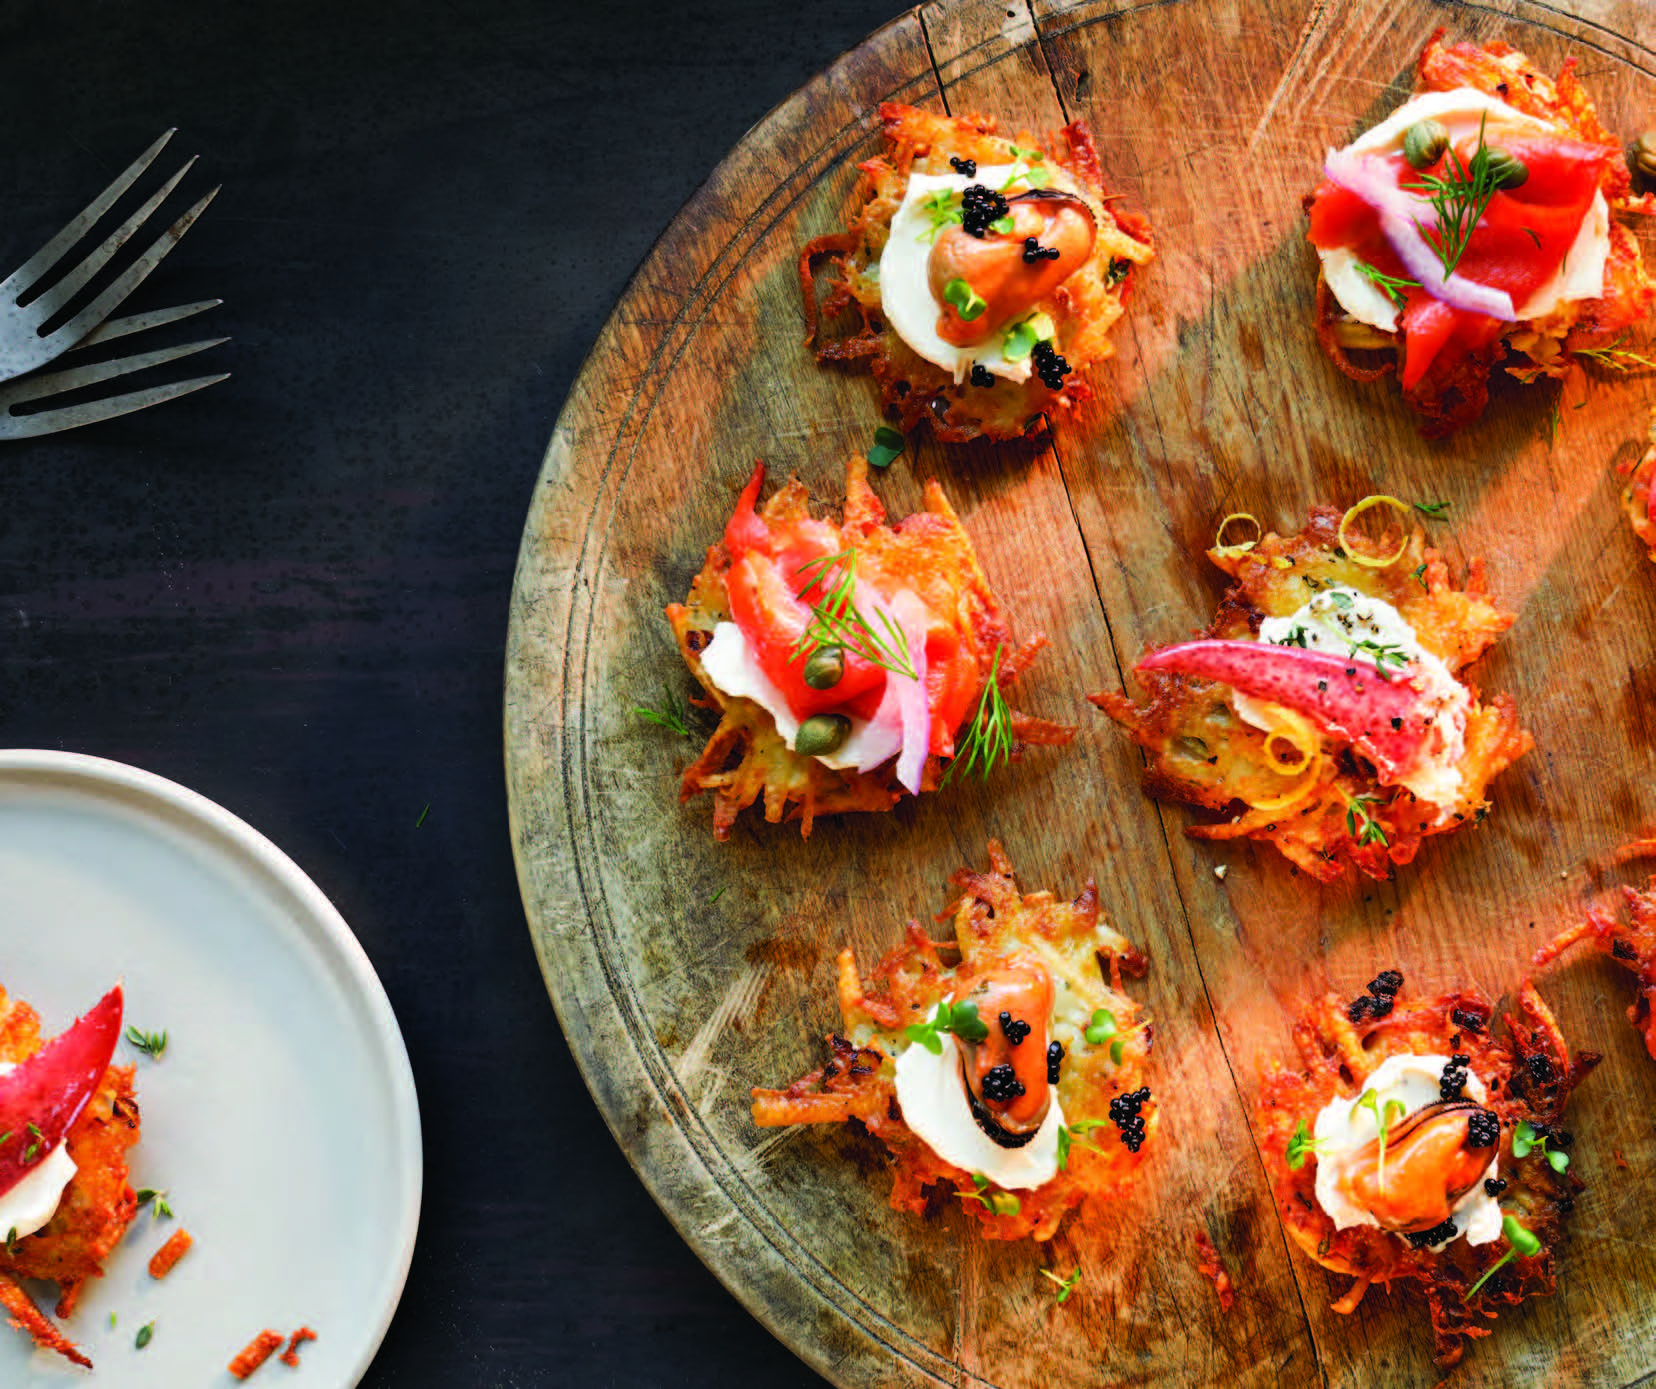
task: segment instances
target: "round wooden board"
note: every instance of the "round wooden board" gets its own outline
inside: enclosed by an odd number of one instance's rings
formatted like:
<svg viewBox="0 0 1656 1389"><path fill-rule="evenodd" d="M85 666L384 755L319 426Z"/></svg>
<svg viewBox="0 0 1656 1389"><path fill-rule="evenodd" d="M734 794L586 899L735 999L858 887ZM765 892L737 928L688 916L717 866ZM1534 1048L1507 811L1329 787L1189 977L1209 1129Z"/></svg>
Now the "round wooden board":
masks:
<svg viewBox="0 0 1656 1389"><path fill-rule="evenodd" d="M1422 442L1392 383L1353 386L1323 360L1312 335L1313 263L1299 206L1325 152L1400 103L1427 35L1512 42L1550 69L1574 53L1611 129L1640 130L1656 98L1650 20L1641 0L1577 0L1576 9L1506 0L1480 6L1387 0L1094 0L1076 5L961 0L904 14L775 111L740 144L670 228L607 325L558 422L526 527L513 605L505 702L507 764L521 886L548 988L590 1087L629 1159L697 1251L778 1336L839 1385L1257 1384L1426 1385L1438 1380L1424 1304L1375 1289L1348 1318L1328 1307L1346 1287L1286 1247L1251 1135L1247 1104L1305 999L1329 986L1348 994L1392 964L1423 994L1464 982L1508 993L1536 945L1627 876L1594 867L1656 812L1655 575L1618 514L1615 463L1636 457L1646 427L1649 378L1605 376L1498 390L1486 418L1445 445ZM679 776L693 749L632 712L688 685L661 610L684 593L758 455L837 506L846 454L867 447L879 419L870 381L817 369L805 347L793 265L800 244L843 223L885 99L997 114L1008 131L1089 119L1109 183L1151 216L1159 242L1089 408L1047 443L943 451L928 443L875 481L894 516L918 507L922 478L942 479L1020 631L1045 628L1056 643L1019 691L1023 708L1083 726L1075 746L883 815L820 821L810 839L750 815L725 846L712 841L709 802L677 803ZM1519 622L1476 672L1483 688L1513 694L1538 747L1495 784L1496 808L1484 825L1433 841L1392 883L1310 884L1273 853L1186 840L1187 813L1144 797L1139 753L1081 695L1121 684L1138 652L1204 624L1222 585L1200 555L1224 513L1246 510L1290 530L1313 502L1349 502L1374 491L1450 503L1431 535L1457 566L1478 554ZM812 1068L835 1023L833 955L847 941L866 962L944 903L948 871L983 861L988 837L1002 839L1026 886L1072 892L1096 876L1109 916L1153 961L1142 991L1157 1018L1161 1135L1136 1197L1039 1245L985 1244L958 1212L897 1216L877 1146L845 1130L758 1131L748 1116L749 1086L784 1083ZM1625 1020L1628 978L1595 955L1554 967L1541 982L1575 1044L1607 1057L1575 1102L1576 1168L1589 1183L1570 1228L1559 1292L1508 1315L1467 1353L1457 1385L1627 1385L1656 1370L1656 1071ZM1195 1232L1211 1235L1239 1288L1228 1315L1194 1264ZM1080 1267L1082 1284L1062 1307L1037 1271Z"/></svg>

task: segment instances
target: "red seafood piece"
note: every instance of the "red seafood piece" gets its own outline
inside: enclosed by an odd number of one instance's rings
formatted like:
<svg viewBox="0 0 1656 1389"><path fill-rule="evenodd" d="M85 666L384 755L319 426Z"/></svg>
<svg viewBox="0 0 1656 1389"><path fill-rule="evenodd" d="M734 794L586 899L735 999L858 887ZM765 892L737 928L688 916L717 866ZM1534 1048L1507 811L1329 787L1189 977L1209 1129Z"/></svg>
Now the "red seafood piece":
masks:
<svg viewBox="0 0 1656 1389"><path fill-rule="evenodd" d="M1138 663L1137 670L1177 673L1219 681L1254 697L1271 701L1309 717L1331 735L1348 741L1373 762L1383 779L1391 779L1417 760L1429 732L1425 703L1406 669L1388 678L1372 662L1311 649L1244 640L1202 639L1156 650Z"/></svg>
<svg viewBox="0 0 1656 1389"><path fill-rule="evenodd" d="M119 984L75 1024L0 1079L0 1189L0 1196L10 1191L60 1143L81 1114L108 1069L121 1032L124 1002Z"/></svg>

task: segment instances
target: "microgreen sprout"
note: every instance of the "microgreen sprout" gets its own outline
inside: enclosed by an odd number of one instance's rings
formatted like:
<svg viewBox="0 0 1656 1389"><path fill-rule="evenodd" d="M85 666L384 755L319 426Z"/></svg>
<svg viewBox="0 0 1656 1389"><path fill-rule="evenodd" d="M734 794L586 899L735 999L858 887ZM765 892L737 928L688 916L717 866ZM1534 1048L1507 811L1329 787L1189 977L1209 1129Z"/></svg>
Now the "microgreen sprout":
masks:
<svg viewBox="0 0 1656 1389"><path fill-rule="evenodd" d="M910 657L906 635L893 617L881 610L875 614L881 629L877 630L853 605L856 587L857 553L854 547L801 565L794 576L804 580L796 595L803 601L814 588L821 594L811 605L811 617L788 659L794 661L806 658L819 646L840 646L856 654L872 665L912 680L918 678Z"/></svg>
<svg viewBox="0 0 1656 1389"><path fill-rule="evenodd" d="M1309 1157L1334 1141L1332 1138L1316 1139L1312 1137L1305 1119L1301 1118L1289 1140L1286 1150L1286 1163L1291 1170L1298 1170L1302 1168Z"/></svg>
<svg viewBox="0 0 1656 1389"><path fill-rule="evenodd" d="M153 1338L156 1322L152 1321L140 1328L136 1335L135 1342L136 1349L143 1350L148 1346Z"/></svg>
<svg viewBox="0 0 1656 1389"><path fill-rule="evenodd" d="M959 192L952 189L942 189L924 199L920 206L929 221L929 228L918 236L917 240L930 244L949 226L959 224L963 221L962 199Z"/></svg>
<svg viewBox="0 0 1656 1389"><path fill-rule="evenodd" d="M1482 1275L1462 1296L1463 1303L1470 1300L1489 1279L1502 1267L1516 1257L1532 1258L1541 1252L1543 1247L1540 1240L1512 1215L1505 1215L1502 1225L1503 1232L1510 1246L1507 1252Z"/></svg>
<svg viewBox="0 0 1656 1389"><path fill-rule="evenodd" d="M145 1188L137 1193L136 1202L139 1207L150 1205L154 1218L158 1221L164 1218L171 1218L174 1213L167 1200L167 1191Z"/></svg>
<svg viewBox="0 0 1656 1389"><path fill-rule="evenodd" d="M1387 1101L1382 1111L1377 1092L1371 1088L1364 1092L1352 1110L1352 1118L1361 1109L1368 1109L1375 1117L1378 1133L1378 1176L1379 1188L1383 1192L1386 1186L1385 1169L1385 1160L1389 1131L1392 1125L1407 1112L1403 1102L1395 1099Z"/></svg>
<svg viewBox="0 0 1656 1389"><path fill-rule="evenodd" d="M999 688L998 679L1003 648L997 643L990 674L965 733L943 778L943 784L947 785L958 769L966 777L976 772L986 780L1001 762L1010 762L1014 743L1010 710Z"/></svg>
<svg viewBox="0 0 1656 1389"><path fill-rule="evenodd" d="M1120 1036L1117 1020L1112 1012L1104 1007L1093 1012L1083 1034L1088 1043L1095 1046L1110 1042L1110 1055L1113 1063L1120 1066L1124 1052L1125 1039Z"/></svg>
<svg viewBox="0 0 1656 1389"><path fill-rule="evenodd" d="M690 737L691 733L686 722L686 709L682 700L668 687L663 685L663 707L659 710L645 706L635 706L633 711L638 717L683 737Z"/></svg>
<svg viewBox="0 0 1656 1389"><path fill-rule="evenodd" d="M989 1179L981 1173L973 1173L971 1179L976 1190L972 1192L956 1192L964 1200L976 1200L993 1214L1003 1216L1015 1216L1021 1212L1021 1202L1016 1196L1004 1191L991 1192L987 1190L990 1184Z"/></svg>
<svg viewBox="0 0 1656 1389"><path fill-rule="evenodd" d="M1011 326L1006 332L1002 351L1007 362L1020 361L1030 356L1038 342L1052 339L1057 329L1050 317L1042 313L1036 313Z"/></svg>
<svg viewBox="0 0 1656 1389"><path fill-rule="evenodd" d="M1389 841L1382 826L1368 811L1367 806L1378 803L1379 797L1368 793L1363 793L1347 800L1346 822L1349 835L1360 845L1378 844L1389 848Z"/></svg>
<svg viewBox="0 0 1656 1389"><path fill-rule="evenodd" d="M146 1032L135 1026L128 1026L125 1033L126 1040L137 1049L154 1059L159 1059L165 1051L168 1040L167 1031L153 1032Z"/></svg>
<svg viewBox="0 0 1656 1389"><path fill-rule="evenodd" d="M1079 1267L1067 1277L1061 1277L1049 1270L1043 1269L1038 1270L1042 1276L1046 1278L1057 1286L1056 1303L1060 1305L1067 1301L1082 1275L1082 1271Z"/></svg>
<svg viewBox="0 0 1656 1389"><path fill-rule="evenodd" d="M1389 275L1371 264L1361 260L1356 260L1353 267L1357 272L1372 283L1395 305L1401 306L1405 301L1407 289L1421 287L1418 281Z"/></svg>
<svg viewBox="0 0 1656 1389"><path fill-rule="evenodd" d="M886 468L903 454L906 448L906 437L899 431L888 426L879 426L875 432L873 446L867 451L867 459L870 465L876 468Z"/></svg>
<svg viewBox="0 0 1656 1389"><path fill-rule="evenodd" d="M1572 349L1574 355L1591 359L1614 371L1625 372L1636 366L1656 369L1656 360L1624 350L1621 345L1627 336L1625 330L1605 347Z"/></svg>
<svg viewBox="0 0 1656 1389"><path fill-rule="evenodd" d="M1069 1155L1072 1146L1087 1147L1099 1151L1096 1146L1085 1141L1084 1135L1094 1129L1107 1126L1110 1121L1105 1119L1081 1120L1071 1124L1060 1126L1057 1138L1058 1170L1067 1170Z"/></svg>
<svg viewBox="0 0 1656 1389"><path fill-rule="evenodd" d="M982 316L987 307L987 302L973 290L970 284L963 278L956 277L946 284L943 293L943 300L955 308L962 321L971 322Z"/></svg>
<svg viewBox="0 0 1656 1389"><path fill-rule="evenodd" d="M1450 505L1447 501L1427 502L1414 501L1412 504L1415 509L1433 519L1443 519Z"/></svg>
<svg viewBox="0 0 1656 1389"><path fill-rule="evenodd" d="M904 1032L909 1041L922 1046L934 1055L942 1055L941 1033L948 1032L972 1042L982 1042L988 1038L988 1026L979 1018L977 1005L968 1001L952 1004L943 999L938 1005L934 1016L925 1023L909 1025Z"/></svg>
<svg viewBox="0 0 1656 1389"><path fill-rule="evenodd" d="M1549 1166L1557 1173L1563 1173L1570 1165L1569 1154L1555 1148L1549 1149L1548 1143L1553 1136L1549 1133L1537 1130L1527 1119L1519 1122L1514 1131L1512 1145L1513 1156L1521 1160L1535 1150L1543 1154Z"/></svg>

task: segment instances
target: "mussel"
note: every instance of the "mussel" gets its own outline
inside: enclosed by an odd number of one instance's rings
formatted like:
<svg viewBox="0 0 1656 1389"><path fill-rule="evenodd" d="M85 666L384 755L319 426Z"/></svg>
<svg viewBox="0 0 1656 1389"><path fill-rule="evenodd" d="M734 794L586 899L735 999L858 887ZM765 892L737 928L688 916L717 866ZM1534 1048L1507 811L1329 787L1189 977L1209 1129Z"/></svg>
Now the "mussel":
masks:
<svg viewBox="0 0 1656 1389"><path fill-rule="evenodd" d="M1096 238L1097 224L1090 206L1076 194L1057 189L1038 189L1007 199L1007 211L992 237L975 237L960 227L952 227L939 236L928 259L928 275L933 295L946 307L938 322L938 335L960 347L980 343L1042 301L1090 258ZM964 286L969 298L958 288L951 295L951 286ZM961 303L973 306L963 312Z"/></svg>
<svg viewBox="0 0 1656 1389"><path fill-rule="evenodd" d="M961 1057L962 1081L973 1117L986 1134L1001 1147L1021 1147L1033 1138L1050 1109L1047 1050L1053 995L1052 981L1045 967L1034 961L1012 960L999 963L993 970L956 978L955 1001L974 1003L987 1035L976 1039L955 1034Z"/></svg>
<svg viewBox="0 0 1656 1389"><path fill-rule="evenodd" d="M1378 1138L1349 1158L1341 1184L1352 1200L1373 1215L1382 1228L1405 1234L1432 1230L1448 1219L1452 1208L1484 1178L1497 1149L1495 1143L1478 1141L1495 1116L1469 1099L1430 1104L1404 1117L1388 1130L1382 1165Z"/></svg>

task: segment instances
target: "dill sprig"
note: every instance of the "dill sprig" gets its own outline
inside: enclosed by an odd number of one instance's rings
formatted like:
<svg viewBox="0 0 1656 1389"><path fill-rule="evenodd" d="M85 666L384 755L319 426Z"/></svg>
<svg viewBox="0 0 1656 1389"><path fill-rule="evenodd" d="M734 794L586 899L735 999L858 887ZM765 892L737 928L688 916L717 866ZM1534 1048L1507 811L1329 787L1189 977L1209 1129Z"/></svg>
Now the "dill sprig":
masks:
<svg viewBox="0 0 1656 1389"><path fill-rule="evenodd" d="M1421 287L1418 281L1389 275L1368 262L1357 260L1353 265L1354 269L1378 288L1394 305L1401 306L1405 303L1407 289Z"/></svg>
<svg viewBox="0 0 1656 1389"><path fill-rule="evenodd" d="M841 647L858 655L870 664L909 679L919 678L910 657L906 635L893 618L882 611L875 614L882 630L878 631L854 606L857 554L855 547L802 565L795 572L795 577L807 576L796 594L802 601L814 587L823 593L811 606L811 618L789 657L790 662L805 658L819 647Z"/></svg>
<svg viewBox="0 0 1656 1389"><path fill-rule="evenodd" d="M684 737L690 737L691 733L686 722L686 708L681 699L668 687L663 685L663 708L659 710L645 706L635 706L633 712L639 717Z"/></svg>
<svg viewBox="0 0 1656 1389"><path fill-rule="evenodd" d="M1436 214L1436 227L1430 231L1421 228L1423 235L1441 262L1445 279L1453 274L1469 243L1470 238L1495 194L1501 188L1491 151L1484 138L1487 115L1480 119L1478 143L1470 161L1465 161L1451 147L1441 174L1423 174L1419 182L1402 185L1404 190L1426 196Z"/></svg>
<svg viewBox="0 0 1656 1389"><path fill-rule="evenodd" d="M1597 348L1584 348L1574 349L1574 355L1589 358L1614 371L1625 372L1636 366L1656 369L1656 360L1622 349L1621 345L1628 335L1623 330L1608 346Z"/></svg>
<svg viewBox="0 0 1656 1389"><path fill-rule="evenodd" d="M963 739L943 779L945 786L958 769L968 776L976 771L986 780L1000 762L1010 762L1014 742L1010 710L999 688L998 677L1003 647L997 644L989 677Z"/></svg>

